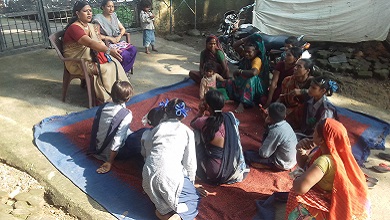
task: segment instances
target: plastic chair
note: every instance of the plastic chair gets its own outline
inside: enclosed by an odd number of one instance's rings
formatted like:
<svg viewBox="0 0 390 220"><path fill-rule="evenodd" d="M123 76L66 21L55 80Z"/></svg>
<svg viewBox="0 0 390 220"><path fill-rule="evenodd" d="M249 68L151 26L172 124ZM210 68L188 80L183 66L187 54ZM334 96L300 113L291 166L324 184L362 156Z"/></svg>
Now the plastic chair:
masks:
<svg viewBox="0 0 390 220"><path fill-rule="evenodd" d="M131 38L130 33L125 32L123 36L125 36L126 42L130 44L131 44ZM104 41L107 47L108 45L109 47L109 42L108 40L104 40ZM133 67L131 67L130 73L133 74Z"/></svg>
<svg viewBox="0 0 390 220"><path fill-rule="evenodd" d="M82 58L64 58L63 53L62 38L65 32L64 30L51 34L49 37L49 39L52 45L56 51L59 57L64 63L63 77L62 94L62 101L65 102L65 100L68 88L70 83L72 79L78 78L83 81L85 79L88 96L89 103L88 106L90 108L96 105L96 99L94 87L94 78L88 74L87 69L85 65L85 63ZM83 70L84 75L78 75L72 74L67 70L65 65L65 61L75 61L80 63Z"/></svg>

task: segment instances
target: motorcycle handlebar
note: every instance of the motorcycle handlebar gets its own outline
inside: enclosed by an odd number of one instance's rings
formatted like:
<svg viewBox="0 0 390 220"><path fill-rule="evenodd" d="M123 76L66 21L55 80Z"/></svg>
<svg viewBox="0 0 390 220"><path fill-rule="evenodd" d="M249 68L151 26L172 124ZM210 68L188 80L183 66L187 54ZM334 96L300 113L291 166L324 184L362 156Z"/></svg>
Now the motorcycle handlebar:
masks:
<svg viewBox="0 0 390 220"><path fill-rule="evenodd" d="M239 11L238 14L240 14L244 11L248 10L248 9L253 7L257 4L255 3L253 3L253 4L242 7Z"/></svg>

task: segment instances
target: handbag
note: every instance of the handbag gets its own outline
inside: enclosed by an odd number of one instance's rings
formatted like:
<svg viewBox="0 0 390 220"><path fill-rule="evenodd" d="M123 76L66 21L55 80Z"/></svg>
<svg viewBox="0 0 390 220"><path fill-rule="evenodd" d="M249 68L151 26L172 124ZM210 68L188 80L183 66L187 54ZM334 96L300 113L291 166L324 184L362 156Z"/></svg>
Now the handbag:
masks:
<svg viewBox="0 0 390 220"><path fill-rule="evenodd" d="M111 57L107 54L103 52L99 52L94 50L91 50L92 61L96 63L97 65L97 72L100 79L102 83L104 89L107 94L111 96L111 93L104 87L103 78L101 74L100 64L104 64L108 62L112 62L113 61ZM117 62L113 62L115 66L116 81L117 80L119 79L118 71L118 67L116 63Z"/></svg>
<svg viewBox="0 0 390 220"><path fill-rule="evenodd" d="M109 62L113 61L112 60L111 57L107 54L103 52L97 52L96 55L97 59L99 63L99 64L103 64Z"/></svg>

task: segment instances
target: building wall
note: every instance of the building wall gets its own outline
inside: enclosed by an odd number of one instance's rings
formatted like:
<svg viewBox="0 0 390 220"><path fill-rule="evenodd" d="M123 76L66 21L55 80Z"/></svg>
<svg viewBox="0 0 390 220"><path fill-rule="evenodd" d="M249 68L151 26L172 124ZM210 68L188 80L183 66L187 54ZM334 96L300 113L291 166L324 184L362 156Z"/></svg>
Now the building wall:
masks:
<svg viewBox="0 0 390 220"><path fill-rule="evenodd" d="M196 27L201 28L210 25L214 25L220 22L223 17L224 13L229 10L233 10L238 11L241 7L245 6L254 2L254 0L243 0L239 1L235 0L196 0ZM189 29L193 29L195 26L195 16L194 14L185 3L185 2L195 11L195 0L186 0L184 3L184 0L172 0L172 12L174 12L172 18L172 31L176 32ZM171 27L170 22L170 14L168 5L171 4L169 0L161 1L163 0L153 0L153 12L156 16L155 23L157 32L169 32Z"/></svg>

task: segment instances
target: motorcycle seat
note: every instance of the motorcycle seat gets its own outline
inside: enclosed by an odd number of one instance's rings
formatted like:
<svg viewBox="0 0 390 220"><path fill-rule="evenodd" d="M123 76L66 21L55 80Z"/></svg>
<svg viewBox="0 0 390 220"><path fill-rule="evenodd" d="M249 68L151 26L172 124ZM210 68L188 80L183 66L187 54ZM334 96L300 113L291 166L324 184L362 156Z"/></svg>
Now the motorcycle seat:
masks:
<svg viewBox="0 0 390 220"><path fill-rule="evenodd" d="M271 51L269 50L274 49L280 50L284 46L285 40L290 36L282 35L269 35L262 33L258 33L262 36L265 47L267 51Z"/></svg>

